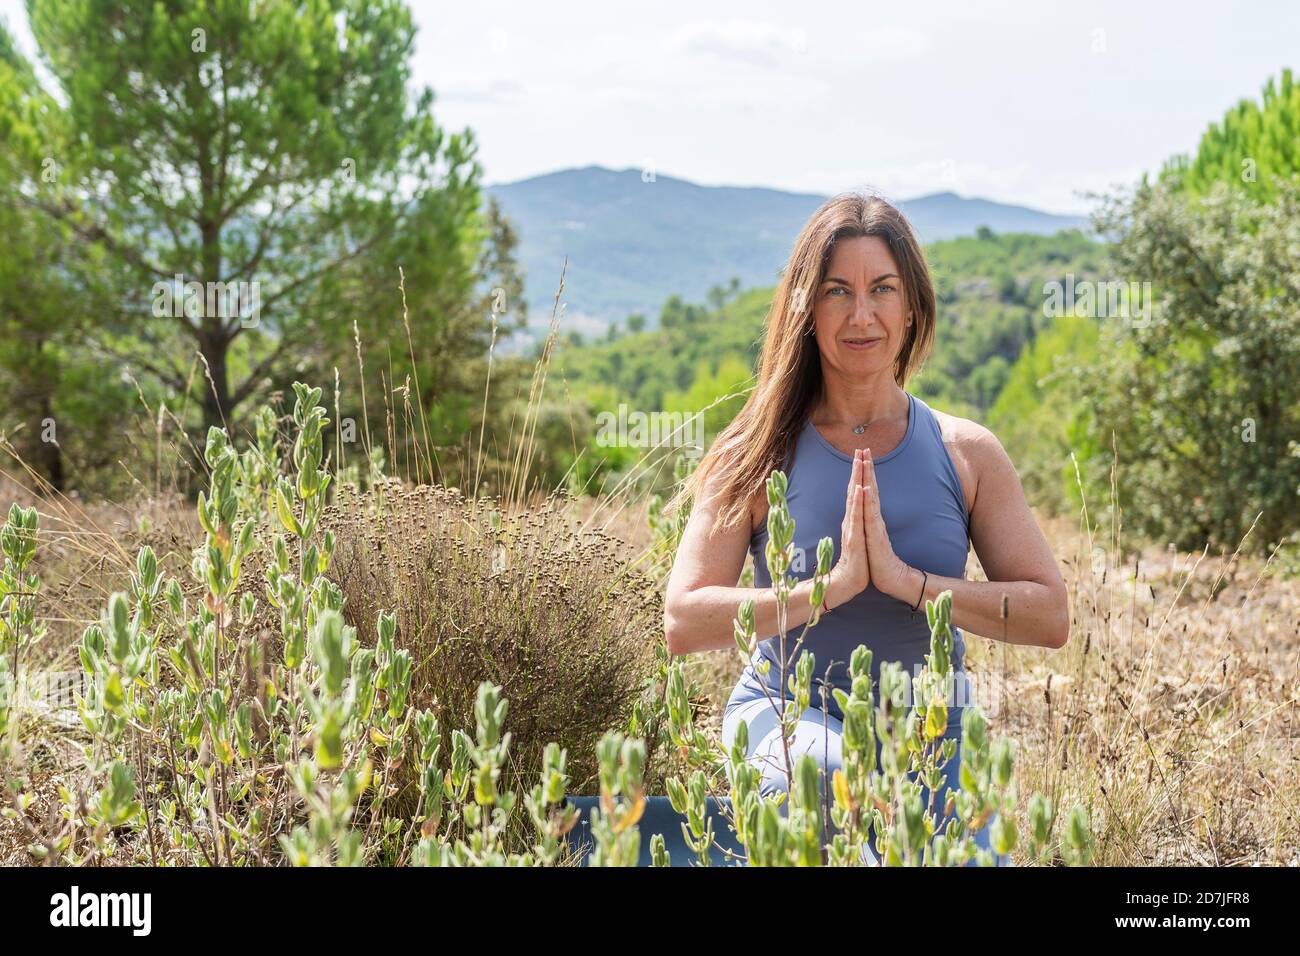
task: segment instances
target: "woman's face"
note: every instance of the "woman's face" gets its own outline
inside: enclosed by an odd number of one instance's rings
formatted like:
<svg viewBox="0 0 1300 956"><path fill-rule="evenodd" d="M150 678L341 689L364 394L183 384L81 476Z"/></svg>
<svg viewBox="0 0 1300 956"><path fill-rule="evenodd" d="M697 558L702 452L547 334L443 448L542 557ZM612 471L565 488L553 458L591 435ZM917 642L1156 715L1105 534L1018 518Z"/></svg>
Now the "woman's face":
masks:
<svg viewBox="0 0 1300 956"><path fill-rule="evenodd" d="M814 317L815 336L824 364L851 378L871 377L882 372L890 375L908 332L909 319L904 290L897 265L886 242L878 237L870 236L836 241L823 279L815 294Z"/></svg>

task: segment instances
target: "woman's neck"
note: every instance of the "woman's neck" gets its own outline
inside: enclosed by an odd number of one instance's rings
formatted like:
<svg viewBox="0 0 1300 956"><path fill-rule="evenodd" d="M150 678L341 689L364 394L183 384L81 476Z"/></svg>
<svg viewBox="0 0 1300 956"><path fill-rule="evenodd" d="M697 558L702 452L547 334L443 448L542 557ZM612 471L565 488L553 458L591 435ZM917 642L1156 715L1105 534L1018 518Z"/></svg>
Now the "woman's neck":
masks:
<svg viewBox="0 0 1300 956"><path fill-rule="evenodd" d="M812 417L815 425L844 425L853 426L907 415L909 404L905 391L898 386L891 374L872 380L846 380L832 373L824 377L823 396L813 410Z"/></svg>

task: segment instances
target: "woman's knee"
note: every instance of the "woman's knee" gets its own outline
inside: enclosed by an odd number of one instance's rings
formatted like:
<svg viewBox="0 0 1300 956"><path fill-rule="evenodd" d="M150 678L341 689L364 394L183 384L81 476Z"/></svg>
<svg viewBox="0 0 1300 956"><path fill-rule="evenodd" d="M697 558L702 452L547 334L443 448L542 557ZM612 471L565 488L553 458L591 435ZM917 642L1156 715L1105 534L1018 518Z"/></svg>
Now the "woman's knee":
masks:
<svg viewBox="0 0 1300 956"><path fill-rule="evenodd" d="M766 797L774 797L780 794L789 792L791 776L797 773L798 762L805 753L797 753L791 748L791 765L788 770L783 760L764 760L760 766L761 775L759 783L759 792ZM825 757L821 751L816 754L805 752L815 760L819 803L824 807L831 782L836 772L842 768L842 758L837 750Z"/></svg>
<svg viewBox="0 0 1300 956"><path fill-rule="evenodd" d="M785 756L785 749L779 730L761 741L750 758L756 758L763 775L758 789L765 796L772 796L789 791L790 779L805 756L813 758L818 776L818 786L824 795L829 782L845 763L839 728L804 719L797 724L789 744L789 762Z"/></svg>

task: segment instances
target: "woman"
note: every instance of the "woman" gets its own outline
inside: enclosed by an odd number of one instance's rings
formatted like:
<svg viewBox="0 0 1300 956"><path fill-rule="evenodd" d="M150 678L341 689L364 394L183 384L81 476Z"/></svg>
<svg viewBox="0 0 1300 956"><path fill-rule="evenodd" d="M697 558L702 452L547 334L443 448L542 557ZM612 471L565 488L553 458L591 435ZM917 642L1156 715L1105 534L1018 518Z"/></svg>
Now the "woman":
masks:
<svg viewBox="0 0 1300 956"><path fill-rule="evenodd" d="M903 214L882 199L851 194L829 199L802 229L771 307L756 387L741 412L720 435L681 494L695 499L667 586L664 634L673 655L734 647L733 622L742 600L753 599L760 654L773 662L765 679L747 666L728 699L723 722L724 744L731 747L740 720L748 723L749 760L761 769L765 793L786 788L785 763L775 713L759 681L781 700L777 606L766 566L766 480L774 468L787 472L789 510L795 523L794 587L788 601L787 650L793 647L812 612L809 604L818 541L829 535L837 544L819 623L809 629L801 648L816 655L813 703L799 721L790 754L811 753L829 776L839 766L841 715L832 696L824 714L819 682L849 690L847 661L859 643L871 648L877 688L881 661L899 661L908 674L917 674L930 645L924 602L951 590L956 693L950 702L947 735L960 740L965 681L963 629L1010 643L1063 648L1069 635L1068 595L1052 553L1029 510L1016 471L996 437L980 424L932 410L905 387L933 347L937 300L921 247ZM971 543L989 581L966 581L963 576ZM754 558L756 588L736 587L747 550ZM947 768L947 788L957 788L960 747Z"/></svg>

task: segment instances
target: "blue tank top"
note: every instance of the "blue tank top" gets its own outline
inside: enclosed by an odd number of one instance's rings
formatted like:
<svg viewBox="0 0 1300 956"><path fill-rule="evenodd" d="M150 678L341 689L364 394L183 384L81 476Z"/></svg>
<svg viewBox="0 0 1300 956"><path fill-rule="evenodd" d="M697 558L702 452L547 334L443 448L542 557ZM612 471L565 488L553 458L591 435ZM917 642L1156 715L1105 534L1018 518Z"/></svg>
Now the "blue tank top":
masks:
<svg viewBox="0 0 1300 956"><path fill-rule="evenodd" d="M894 450L874 459L882 513L895 554L908 565L942 577L963 578L969 549L969 518L959 477L944 444L936 417L925 402L908 392L909 410L905 436ZM822 681L849 692L848 663L853 650L861 643L873 651L872 678L878 695L881 662L898 661L910 677L916 677L931 647L924 602L914 614L909 603L887 596L873 585L827 614L811 629L798 655L791 656L786 674L805 650L815 654L812 705L820 706ZM828 442L808 420L786 459L788 509L795 523L794 552L790 576L795 582L814 576L819 539L830 536L838 561L847 487L853 460ZM949 702L949 728L960 726L961 706L969 701L964 669L964 637L954 626L953 662L955 691ZM772 586L764 554L768 539L766 522L750 537L756 587ZM774 692L780 687L780 642L777 636L759 643L759 652L772 662L766 680ZM803 626L789 629L786 644L788 654L803 631ZM843 718L834 697L828 695L830 714ZM748 667L741 681L762 679Z"/></svg>

